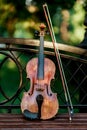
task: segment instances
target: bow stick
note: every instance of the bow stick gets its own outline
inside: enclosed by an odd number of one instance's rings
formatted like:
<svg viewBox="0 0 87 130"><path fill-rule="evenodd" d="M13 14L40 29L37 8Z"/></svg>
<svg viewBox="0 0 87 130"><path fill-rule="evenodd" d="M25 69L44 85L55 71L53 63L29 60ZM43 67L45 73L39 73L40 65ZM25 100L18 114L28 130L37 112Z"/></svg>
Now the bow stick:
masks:
<svg viewBox="0 0 87 130"><path fill-rule="evenodd" d="M56 57L59 69L62 82L65 96L66 101L69 114L69 120L71 121L72 120L73 108L72 102L71 99L68 88L67 83L64 72L63 67L60 56L58 47L56 47L56 38L55 37L53 28L51 20L50 15L47 4L45 4L44 3L43 8L47 22L50 33L52 40L53 45Z"/></svg>

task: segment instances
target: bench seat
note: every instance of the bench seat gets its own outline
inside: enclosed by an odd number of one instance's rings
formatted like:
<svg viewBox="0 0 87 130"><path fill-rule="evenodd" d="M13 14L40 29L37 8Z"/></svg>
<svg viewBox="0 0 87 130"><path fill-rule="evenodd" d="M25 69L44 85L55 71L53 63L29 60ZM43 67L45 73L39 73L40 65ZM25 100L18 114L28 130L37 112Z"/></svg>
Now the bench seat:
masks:
<svg viewBox="0 0 87 130"><path fill-rule="evenodd" d="M87 113L77 113L79 114L74 114L72 118L72 122L69 121L69 117L68 114L58 114L55 119L47 120L29 120L25 119L23 115L21 114L0 114L0 130L87 130Z"/></svg>

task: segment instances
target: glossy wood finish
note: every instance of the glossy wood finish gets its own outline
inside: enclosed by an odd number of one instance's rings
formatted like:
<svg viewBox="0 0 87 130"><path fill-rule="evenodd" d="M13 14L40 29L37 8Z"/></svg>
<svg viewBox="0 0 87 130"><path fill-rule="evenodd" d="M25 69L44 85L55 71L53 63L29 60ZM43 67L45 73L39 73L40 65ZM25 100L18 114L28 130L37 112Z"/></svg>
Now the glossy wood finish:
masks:
<svg viewBox="0 0 87 130"><path fill-rule="evenodd" d="M22 45L37 46L39 46L39 40L28 39L20 38L6 38L0 37L0 44L4 44L5 43L9 45L11 44L12 45L17 45L15 44ZM79 47L68 45L60 43L56 43L56 48L57 46L59 50L72 53L82 55L87 56L87 49L83 49ZM52 42L46 41L44 41L44 47L47 48L53 49L53 45Z"/></svg>

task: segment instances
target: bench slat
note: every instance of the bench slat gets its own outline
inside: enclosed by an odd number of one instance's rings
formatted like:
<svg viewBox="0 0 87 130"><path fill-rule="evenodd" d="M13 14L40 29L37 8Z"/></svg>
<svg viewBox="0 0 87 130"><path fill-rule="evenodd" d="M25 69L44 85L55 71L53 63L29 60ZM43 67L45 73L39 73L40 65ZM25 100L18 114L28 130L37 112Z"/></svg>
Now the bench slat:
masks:
<svg viewBox="0 0 87 130"><path fill-rule="evenodd" d="M62 130L71 130L69 129L74 130L81 130L85 129L86 130L87 128L87 114L85 113L82 114L80 113L76 114L74 114L72 120L72 122L70 122L68 118L68 114L61 114L57 115L55 119L47 120L28 120L23 117L23 115L19 114L0 114L0 128L2 128L2 130L8 129L15 130L15 129L18 130L28 130L26 129L31 130L59 130L57 129Z"/></svg>

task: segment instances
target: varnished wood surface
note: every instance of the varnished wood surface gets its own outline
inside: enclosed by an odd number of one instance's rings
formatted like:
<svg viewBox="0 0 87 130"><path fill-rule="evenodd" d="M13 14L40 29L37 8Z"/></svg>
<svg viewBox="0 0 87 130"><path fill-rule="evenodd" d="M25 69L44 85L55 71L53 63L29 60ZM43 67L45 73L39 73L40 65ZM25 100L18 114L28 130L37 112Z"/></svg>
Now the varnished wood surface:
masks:
<svg viewBox="0 0 87 130"><path fill-rule="evenodd" d="M13 45L17 44L20 45L26 45L35 46L39 46L39 42L41 42L39 40L31 39L25 38L27 39L23 38L6 38L0 37L0 44L4 44L5 43ZM68 52L76 54L83 55L87 56L87 49L83 49L75 46L68 45L60 43L56 43L55 45L57 46L55 47L62 51ZM53 49L53 43L48 41L44 41L44 47L48 48Z"/></svg>
<svg viewBox="0 0 87 130"><path fill-rule="evenodd" d="M0 130L87 130L87 113L83 113L85 114L74 114L72 118L72 122L70 122L68 116L69 118L68 114L62 114L56 115L58 116L54 119L48 120L28 120L23 117L23 115L19 114L21 115L17 114L0 114Z"/></svg>

